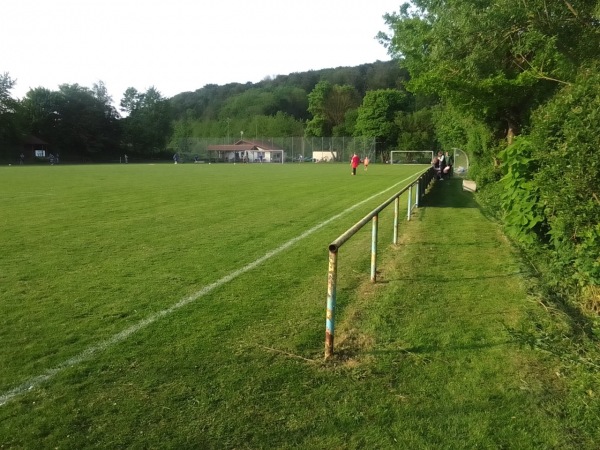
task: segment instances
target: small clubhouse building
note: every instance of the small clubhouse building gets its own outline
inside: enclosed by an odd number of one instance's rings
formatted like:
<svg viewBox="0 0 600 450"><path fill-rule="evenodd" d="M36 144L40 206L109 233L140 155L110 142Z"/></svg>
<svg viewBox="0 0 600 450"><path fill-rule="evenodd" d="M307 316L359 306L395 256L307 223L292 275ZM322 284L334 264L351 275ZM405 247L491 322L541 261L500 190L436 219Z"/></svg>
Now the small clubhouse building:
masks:
<svg viewBox="0 0 600 450"><path fill-rule="evenodd" d="M243 162L276 163L283 163L285 156L285 151L281 148L274 146L271 143L240 140L233 144L227 145L210 145L206 147L211 159L220 162Z"/></svg>
<svg viewBox="0 0 600 450"><path fill-rule="evenodd" d="M27 135L22 140L22 149L25 155L28 157L45 158L48 153L49 144L41 139L37 137L32 135Z"/></svg>

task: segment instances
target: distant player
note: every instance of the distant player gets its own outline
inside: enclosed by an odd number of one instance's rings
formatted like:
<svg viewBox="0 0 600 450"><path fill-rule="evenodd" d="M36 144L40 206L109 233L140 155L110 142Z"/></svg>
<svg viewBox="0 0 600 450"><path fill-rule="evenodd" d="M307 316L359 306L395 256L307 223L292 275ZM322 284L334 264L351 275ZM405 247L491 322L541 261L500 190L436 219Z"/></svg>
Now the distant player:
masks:
<svg viewBox="0 0 600 450"><path fill-rule="evenodd" d="M368 169L369 161L370 163L368 156L365 156L364 161L363 159L364 170L367 171Z"/></svg>
<svg viewBox="0 0 600 450"><path fill-rule="evenodd" d="M360 160L359 156L355 153L354 153L351 159L352 174L353 176L356 175L356 170L359 164L360 164Z"/></svg>

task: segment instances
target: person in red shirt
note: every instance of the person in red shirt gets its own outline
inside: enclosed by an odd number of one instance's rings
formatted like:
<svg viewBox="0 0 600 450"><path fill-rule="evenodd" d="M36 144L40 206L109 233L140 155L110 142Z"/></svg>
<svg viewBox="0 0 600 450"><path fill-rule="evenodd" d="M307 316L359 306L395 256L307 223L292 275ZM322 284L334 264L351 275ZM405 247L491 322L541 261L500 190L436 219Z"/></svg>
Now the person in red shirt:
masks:
<svg viewBox="0 0 600 450"><path fill-rule="evenodd" d="M351 159L352 175L356 175L356 170L360 163L360 159L358 155L355 153L354 153Z"/></svg>

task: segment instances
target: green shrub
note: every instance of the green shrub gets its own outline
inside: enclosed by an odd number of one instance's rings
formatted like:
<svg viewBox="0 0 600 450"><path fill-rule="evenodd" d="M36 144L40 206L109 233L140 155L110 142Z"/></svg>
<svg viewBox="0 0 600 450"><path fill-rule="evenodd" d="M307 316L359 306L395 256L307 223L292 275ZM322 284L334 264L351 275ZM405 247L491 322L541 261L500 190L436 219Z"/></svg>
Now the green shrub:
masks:
<svg viewBox="0 0 600 450"><path fill-rule="evenodd" d="M579 285L589 285L600 284L600 171L600 166L597 162L600 145L600 73L595 68L582 71L574 84L565 87L549 102L534 113L531 136L532 156L539 164L533 180L543 213L549 228L547 234L558 265L566 269L572 267L570 275Z"/></svg>
<svg viewBox="0 0 600 450"><path fill-rule="evenodd" d="M502 166L504 174L500 183L503 188L501 196L501 202L504 213L504 220L508 234L519 241L526 244L534 244L538 239L540 226L544 222L544 218L540 210L538 189L532 181L536 165L531 156L532 152L532 144L525 137L520 137L512 144L499 153L499 157L503 162Z"/></svg>

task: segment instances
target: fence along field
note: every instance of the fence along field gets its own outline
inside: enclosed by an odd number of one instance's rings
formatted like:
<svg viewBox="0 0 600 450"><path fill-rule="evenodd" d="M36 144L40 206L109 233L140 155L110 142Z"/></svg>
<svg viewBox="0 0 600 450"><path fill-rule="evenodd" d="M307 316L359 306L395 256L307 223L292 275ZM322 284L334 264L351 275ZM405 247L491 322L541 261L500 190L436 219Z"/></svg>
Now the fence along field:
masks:
<svg viewBox="0 0 600 450"><path fill-rule="evenodd" d="M0 261L0 313L2 318L0 388L6 403L21 395L53 399L53 376L80 363L94 367L93 358L111 346L117 346L146 326L159 335L168 324L167 314L186 316L186 308L204 309L206 305L189 305L199 298L209 306L201 324L219 323L225 316L238 318L238 323L264 321L266 316L254 317L253 304L286 310L289 320L285 350L313 358L322 354L326 257L325 244L396 189L418 169L377 165L353 178L346 165L156 165L3 168L1 205L3 255ZM244 331L231 323L226 331L244 341ZM262 342L267 346L283 337L266 333ZM222 339L213 337L206 345L222 346ZM233 291L224 285L239 277ZM211 310L211 302L221 308L217 316ZM73 395L66 386L62 395ZM151 347L144 352L152 359Z"/></svg>

